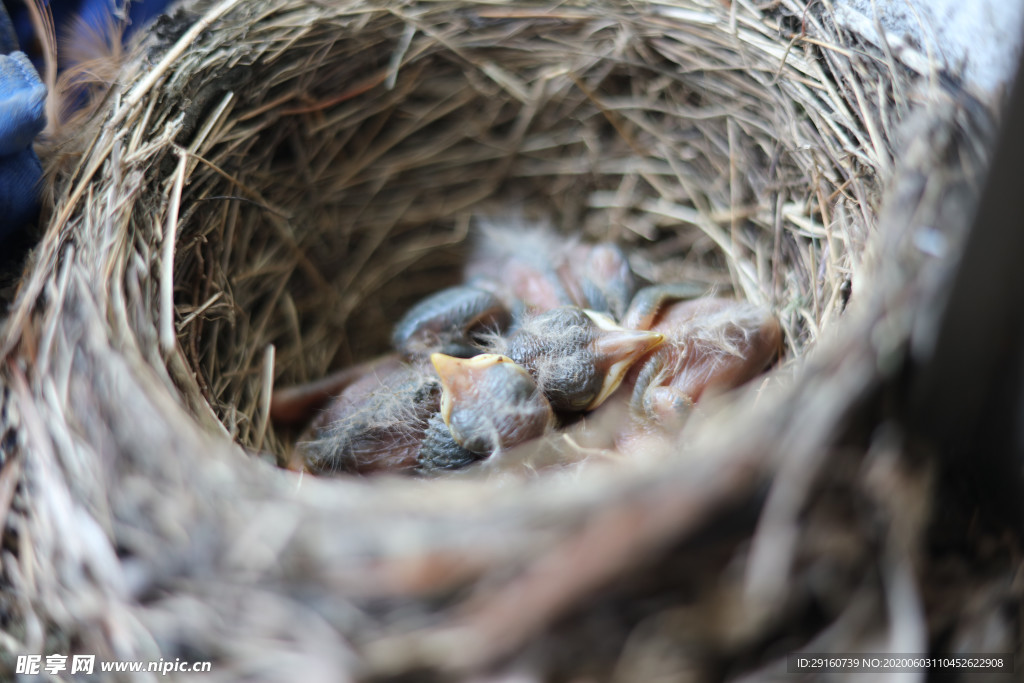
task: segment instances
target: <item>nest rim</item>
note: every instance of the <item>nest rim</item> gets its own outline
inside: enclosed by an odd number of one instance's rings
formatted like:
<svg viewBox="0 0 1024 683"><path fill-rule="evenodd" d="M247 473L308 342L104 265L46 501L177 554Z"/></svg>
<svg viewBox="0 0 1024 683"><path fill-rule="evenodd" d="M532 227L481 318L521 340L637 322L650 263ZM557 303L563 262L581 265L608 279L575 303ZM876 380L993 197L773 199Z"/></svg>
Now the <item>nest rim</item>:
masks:
<svg viewBox="0 0 1024 683"><path fill-rule="evenodd" d="M108 509L111 486L123 475L109 473L105 458L124 459L127 472L184 490L196 483L200 497L216 498L217 487L227 482L259 500L295 505L300 511L288 519L308 521L310 530L294 533L310 545L291 540L287 547L301 546L292 568L308 561L319 580L332 587L368 579L329 569L330 560L349 556L338 547L317 555L315 537L331 533L331 515L342 509L352 514L359 505L395 520L425 512L439 516L428 520L439 536L452 533L453 518L488 502L496 507L483 515L491 522L512 511L524 516L511 524L518 549L541 543L528 537L553 513L577 520L583 511L594 513L610 498L616 513L635 504L650 512L649 523L631 540L616 547L622 556L603 555L592 571L567 588L566 596L542 607L537 614L504 630L495 625L510 606L493 604L477 622L497 643L463 659L437 661L427 645L439 643L440 651L451 657L451 649L442 645L451 634L442 630L421 641L403 632L373 643L356 643L364 666L379 674L427 664L459 671L473 670L501 659L527 639L524 632L564 612L573 597L630 566L629 551L651 553L669 538L693 527L738 491L749 492L780 464L778 458L763 463L755 444L741 434L717 440L710 435L729 419L748 419L752 429L779 437L778 449L786 445L780 428L771 425L794 392L793 372L811 372L836 360L836 344L816 354L809 370L805 351L817 345L827 329L851 330L864 321L844 315L851 279L858 288L870 266L863 261L878 220L879 194L893 168L894 133L889 129L910 76L892 73L878 57L843 62L848 51L831 50L828 41L837 37L820 13L808 17L820 45L812 48L782 22L740 4L732 15L715 2L660 3L644 15L627 3L605 3L595 8L561 9L553 21L551 8L506 11L486 3L435 3L418 15L404 3L382 3L371 11L359 2L331 7L288 2L249 5L233 0L213 4L198 2L187 6L199 9L199 20L168 42L165 36L162 54L144 45L136 55L154 55L155 67L147 57L137 57L134 68L146 67L144 77L126 70L125 85L107 100L109 106L91 124L93 133L75 170L60 180L49 229L3 334L3 350L21 359L8 368L13 395L18 399L19 418L33 443L57 443L70 446L66 452L51 448L45 458L59 468L84 471L89 475L72 487L85 509ZM528 478L523 486L509 487L506 481L305 481L297 499L290 475L239 456L239 443L254 451L281 449L281 444L267 422L269 388L282 376L278 369L309 355L310 339L323 340L340 327L335 320L330 331L297 335L289 348L272 340L287 337L295 327L289 321L247 348L221 374L203 373L204 362L217 368L217 342L204 354L189 348L200 338L195 322L206 319L205 337L231 334L221 321L250 307L233 299L233 288L183 290L182 283L191 280L205 286L217 279L197 275L225 264L224 273L244 272L229 260L255 243L239 217L258 215L274 241L253 249L244 278L267 278L267 290L277 291L297 273L314 282L326 269L304 262L301 253L316 253L316 230L304 236L306 248L296 249L294 230L282 229L301 202L290 205L280 198L305 181L299 173L286 181L277 195L272 180L259 189L223 162L247 144L246 129L279 140L281 157L291 137L300 129L324 136L334 135L330 126L350 120L358 103L374 113L359 122L363 127L380 122L379 109L394 94L426 98L431 86L415 83L415 60L435 49L451 51L445 69L460 63L471 75L463 86L492 97L497 90L510 102L530 105L531 82L516 78L513 61L468 59L468 50L478 48L471 39L463 50L452 48L453 27L471 18L470 6L482 20L524 25L534 22L547 30L553 22L564 30L566 23L578 31L605 30L615 22L606 15L646 24L649 42L637 47L619 35L623 50L652 50L655 44L681 60L685 58L650 36L659 32L671 37L673 31L703 36L706 60L730 49L721 42L740 39L721 30L731 25L747 39L734 50L751 90L728 93L737 100L734 118L718 126L707 149L695 144L690 161L718 144L717 171L706 192L693 192L693 178L672 168L679 159L631 159L642 168L632 174L655 189L642 199L648 202L642 213L696 226L703 247L717 255L718 268L683 261L673 265L684 272L689 268L757 303L769 303L784 316L789 348L787 368L772 375L773 390L759 397L758 386L740 394L694 435L694 460L639 463L625 478L598 468L587 472L584 486L574 494L564 478ZM747 134L764 136L765 121L777 122L781 111L788 116L778 130L793 136L793 127L806 126L789 152L807 162L805 202L786 202L781 191L759 214L749 215L750 206L735 200L756 194L754 186L772 187L762 177L752 184L740 176L733 152ZM309 55L326 54L337 45L321 50L314 31L308 33L301 20L309 16L319 16L324 26L335 30L341 21L353 38L360 34L370 44L387 43L369 78L340 79L351 86L339 94L314 93L309 100L300 99L295 82L308 90L303 68L311 63ZM441 224L441 228L414 236L411 251L400 264L416 263L416 249L434 249L443 255L433 269L450 269L458 252L444 251L463 238L469 210L495 198L486 178L480 186L455 194L447 206L402 218L381 211L376 219L404 237L406 224ZM638 124L636 120L607 115L628 109L628 103L590 89L583 79L566 78L580 107L591 107L583 122L600 120L604 131L611 130L612 148L629 149L632 135L622 135L616 123ZM868 391L870 373L844 387L845 398L832 392L817 413L820 418L804 441L794 448L802 452L828 441L847 406ZM621 172L619 183L610 189L597 183L580 193L584 199L559 205L559 217L575 216L585 235L597 239L612 233L612 222L593 221L594 208L586 202L610 202L629 174ZM181 539L180 527L198 519L215 519L223 528L210 533L227 535L228 520L219 500L193 503L187 513L171 513L167 529L155 523L154 538ZM141 455L142 438L124 426L138 415L159 421L153 433L169 451L183 456L180 463L153 463ZM366 174L364 182L382 197L389 178L409 179L401 174L416 165L415 148L387 159L390 148L379 153L396 171ZM82 387L74 374L84 372L97 387L114 388L122 400L136 392L141 398L138 406L127 406L124 416L110 416L111 405ZM894 79L884 104L854 111L850 102L864 102L864 85L872 82L878 68ZM259 63L281 79L265 78L260 95L244 103L236 69L256 68ZM330 182L316 180L333 191L324 193L340 206L346 201L360 156L350 167L332 168ZM517 118L497 107L491 112L501 131L526 142L543 112L530 112L525 131L516 131ZM42 396L42 412L52 416L74 413L75 426L49 436L45 420L34 414L29 396ZM316 376L345 354L325 347L295 373L295 378ZM538 170L517 166L494 151L464 156L477 163L492 163L494 156L506 164L503 177L521 180ZM532 139L537 168L550 168L553 162L539 153L563 132L554 124ZM660 173L677 180L691 205L677 199L658 203ZM684 506L670 489L684 473L709 487L703 493L697 483L686 486L699 502ZM224 26L246 34L254 47L251 55L228 55L223 50L234 34ZM748 106L757 99L751 92L772 93L788 103L762 102L764 121L751 121ZM750 153L766 168L785 166L754 141ZM214 214L236 233L229 240L202 221ZM535 64L533 72L551 81L575 73L573 68L545 70ZM292 269L286 275L276 272L271 254L289 254ZM755 223L762 238L736 249L748 225ZM793 268L780 275L769 267L784 250ZM277 311L280 319L303 318L294 301ZM338 304L356 310L345 287L334 287ZM456 576L476 576L483 570L454 562ZM286 130L274 130L283 113L302 122ZM447 99L436 97L417 113L437 111ZM488 568L510 561L508 555L498 554L482 563ZM661 69L648 69L647 84L667 78ZM749 61L755 49L763 49L761 68L752 68ZM371 137L359 153L372 158L377 137ZM222 242L236 253L208 251L213 242ZM228 195L233 199L207 211L212 198ZM396 590L411 590L398 576L388 576ZM139 501L119 499L117 516ZM325 221L323 209L306 207L307 215ZM786 0L780 17L800 16ZM123 532L121 521L108 521L107 533ZM328 73L338 65L326 59L315 67ZM218 381L230 385L234 394L216 394ZM287 57L302 48L310 51L289 65ZM716 117L714 102L705 100L708 121ZM375 245L353 239L354 244L374 254ZM576 533L576 528L567 522L555 535ZM271 154L260 163L294 163L294 159L275 160ZM593 528L616 517L610 512L606 519L598 515ZM418 500L427 489L439 492L429 500ZM601 137L588 130L595 137L580 136L580 146ZM192 69L214 75L196 81ZM146 562L156 563L143 549L136 549ZM244 323L246 330L261 327L257 320ZM643 229L629 231L639 244ZM567 59L590 58L584 50L583 56L572 52ZM246 378L233 386L232 372ZM374 543L359 541L358 549L372 548ZM691 121L702 121L694 104ZM369 91L381 99L358 99ZM48 304L40 309L35 302L41 295ZM591 160L590 172L597 175L598 162ZM95 399L102 408L82 408ZM387 283L389 269L376 279ZM784 248L779 235L793 240ZM464 550L465 539L451 544ZM563 186L552 182L552 195ZM378 19L384 28L372 33ZM427 25L429 18L439 18L436 25ZM746 195L738 181L748 182ZM94 371L91 362L107 366ZM543 502L555 492L557 501ZM93 491L90 482L104 482ZM557 111L565 100L550 105ZM511 40L523 35L511 30ZM611 158L629 160L626 153ZM417 646L396 655L411 643ZM102 282L119 283L108 289ZM578 173L567 167L565 176ZM385 202L385 208L402 202ZM514 595L511 589L498 597ZM179 100L190 105L181 110ZM458 126L441 129L446 134Z"/></svg>

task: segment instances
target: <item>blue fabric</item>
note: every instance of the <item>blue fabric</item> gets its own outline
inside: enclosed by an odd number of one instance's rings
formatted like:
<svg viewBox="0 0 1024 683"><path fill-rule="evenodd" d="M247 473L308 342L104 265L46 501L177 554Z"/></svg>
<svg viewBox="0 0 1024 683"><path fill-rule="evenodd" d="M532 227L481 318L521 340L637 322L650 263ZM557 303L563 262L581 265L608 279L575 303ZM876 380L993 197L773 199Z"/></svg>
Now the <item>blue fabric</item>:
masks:
<svg viewBox="0 0 1024 683"><path fill-rule="evenodd" d="M92 26L99 28L108 25L110 15L119 18L127 16L128 22L125 32L125 38L129 37L165 10L168 0L146 0L127 3L127 13L125 13L125 2L121 0L83 0L80 4L79 14Z"/></svg>
<svg viewBox="0 0 1024 683"><path fill-rule="evenodd" d="M0 257L4 256L4 242L21 227L35 219L38 213L39 182L41 177L41 165L32 148L33 139L45 126L45 109L46 89L30 59L18 49L18 37L26 45L32 45L35 39L29 14L22 5L13 23L4 6L0 3ZM166 8L169 0L148 0L128 3L124 0L45 0L54 16L54 23L58 28L69 25L74 15L78 14L91 26L101 31L107 30L111 24L127 20L126 37L137 31Z"/></svg>
<svg viewBox="0 0 1024 683"><path fill-rule="evenodd" d="M32 147L33 138L45 127L45 107L46 90L31 62L25 54L18 51L11 20L0 4L0 47L4 52L0 57L0 247L17 230L35 218L38 212L39 183L41 176L41 165Z"/></svg>
<svg viewBox="0 0 1024 683"><path fill-rule="evenodd" d="M39 159L30 147L17 153L0 157L0 244L16 230L36 219L39 208L38 202L39 184L42 171Z"/></svg>
<svg viewBox="0 0 1024 683"><path fill-rule="evenodd" d="M37 134L45 127L45 103L47 91L27 56L21 52L14 52L8 55L0 55L0 156L7 156L28 148Z"/></svg>
<svg viewBox="0 0 1024 683"><path fill-rule="evenodd" d="M111 16L116 20L127 19L126 38L132 35L166 10L169 0L138 0L131 2L124 0L44 0L44 4L49 6L59 35L62 28L68 26L76 15L81 16L94 28L105 30L110 24ZM34 37L34 29L27 9L12 10L15 28L22 45L29 45Z"/></svg>

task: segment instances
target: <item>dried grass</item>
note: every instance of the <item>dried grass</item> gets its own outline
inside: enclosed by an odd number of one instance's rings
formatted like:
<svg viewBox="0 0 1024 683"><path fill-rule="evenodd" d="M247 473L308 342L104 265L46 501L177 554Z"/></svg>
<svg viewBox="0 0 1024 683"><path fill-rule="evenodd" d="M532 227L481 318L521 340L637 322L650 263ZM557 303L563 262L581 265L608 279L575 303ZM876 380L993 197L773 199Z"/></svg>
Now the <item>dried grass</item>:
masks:
<svg viewBox="0 0 1024 683"><path fill-rule="evenodd" d="M6 511L0 651L94 652L104 659L213 659L215 679L338 680L433 674L441 680L697 680L762 676L783 669L794 648L923 652L950 643L976 620L986 621L997 650L1012 630L991 607L1013 597L1005 567L981 577L965 554L956 568L974 601L962 607L943 592L928 546L942 472L894 429L887 402L916 325L925 324L949 263L920 248L923 233L953 249L965 224L983 158L988 119L950 87L903 69L832 25L827 6L694 0L648 3L297 2L193 2L156 28L126 66L104 105L76 138L59 141L50 221L0 337L5 356L0 511ZM511 209L554 218L562 229L622 243L652 280L691 280L775 309L784 325L788 361L767 381L707 412L668 457L532 476L445 480L314 480L277 469L252 453L286 454L288 437L267 424L271 385L307 380L381 350L397 311L457 278L472 215Z"/></svg>

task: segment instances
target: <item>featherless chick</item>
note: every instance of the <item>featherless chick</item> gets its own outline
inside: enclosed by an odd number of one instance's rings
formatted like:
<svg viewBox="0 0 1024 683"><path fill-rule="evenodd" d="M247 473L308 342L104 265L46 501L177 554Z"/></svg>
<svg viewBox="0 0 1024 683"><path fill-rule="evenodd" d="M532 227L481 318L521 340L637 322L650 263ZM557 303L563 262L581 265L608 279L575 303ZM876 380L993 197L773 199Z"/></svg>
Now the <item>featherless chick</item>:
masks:
<svg viewBox="0 0 1024 683"><path fill-rule="evenodd" d="M392 346L408 358L424 358L435 352L439 352L460 357L467 357L481 353L474 336L484 333L498 333L504 331L511 321L511 314L504 304L493 292L477 287L466 285L459 285L444 289L423 299L412 307L397 323L392 334Z"/></svg>
<svg viewBox="0 0 1024 683"><path fill-rule="evenodd" d="M300 439L295 452L303 468L318 474L344 473L357 474L402 473L436 474L440 471L458 469L540 436L554 426L554 413L529 373L506 357L483 353L467 360L436 353L431 358L435 373L421 365L409 364L392 355L351 368L309 385L275 391L271 414L278 424L296 424L304 418L313 420Z"/></svg>
<svg viewBox="0 0 1024 683"><path fill-rule="evenodd" d="M632 364L662 343L664 337L660 332L643 330L628 330L617 324L607 315L575 307L560 307L524 319L518 329L507 339L498 337L491 340L491 350L505 355L528 371L556 411L574 413L593 410L606 400L619 386Z"/></svg>
<svg viewBox="0 0 1024 683"><path fill-rule="evenodd" d="M440 408L441 384L425 366L405 363L394 354L350 369L318 383L279 391L272 402L272 413L281 423L287 418L293 423L312 412L315 416L296 446L296 455L302 465L311 472L366 474L388 472L412 472L417 466L417 458L430 419Z"/></svg>
<svg viewBox="0 0 1024 683"><path fill-rule="evenodd" d="M465 269L465 280L475 286L493 291L516 314L542 312L558 307L571 305L607 313L617 318L622 315L639 283L621 249L612 243L587 244L575 237L557 234L548 224L527 224L521 219L507 218L502 220L492 219L479 221L479 235L476 247Z"/></svg>
<svg viewBox="0 0 1024 683"><path fill-rule="evenodd" d="M656 293L648 296L629 312L626 319L634 324L641 324L665 336L666 342L637 361L625 377L624 387L629 393L634 432L680 426L695 404L707 393L732 389L749 381L764 371L776 358L781 348L782 332L777 318L769 311L748 302L710 297L679 301ZM656 302L653 310L644 308L644 302Z"/></svg>
<svg viewBox="0 0 1024 683"><path fill-rule="evenodd" d="M507 357L496 354L482 354L469 359L461 359L435 353L431 358L442 385L439 414L453 441L470 453L485 457L507 450L542 435L555 425L555 417L550 405L531 376L520 366ZM420 465L426 465L438 461L431 452L423 452Z"/></svg>

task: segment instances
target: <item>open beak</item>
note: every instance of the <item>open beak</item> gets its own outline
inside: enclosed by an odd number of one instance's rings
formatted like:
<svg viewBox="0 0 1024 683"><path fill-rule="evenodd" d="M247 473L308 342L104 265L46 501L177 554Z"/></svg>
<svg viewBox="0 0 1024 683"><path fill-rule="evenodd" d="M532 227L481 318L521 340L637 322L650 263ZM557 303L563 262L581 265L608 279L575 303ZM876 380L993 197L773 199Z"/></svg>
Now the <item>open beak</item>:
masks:
<svg viewBox="0 0 1024 683"><path fill-rule="evenodd" d="M620 386L628 371L635 363L664 342L665 338L661 333L643 330L631 330L621 327L605 314L588 310L584 312L600 327L601 333L595 341L596 363L596 371L603 373L602 387L593 401L587 406L586 410L592 410L599 406Z"/></svg>
<svg viewBox="0 0 1024 683"><path fill-rule="evenodd" d="M478 391L483 375L492 368L502 363L512 363L511 359L498 354L482 354L466 359L457 358L441 353L434 353L429 357L442 383L441 416L446 424L450 424L450 417L454 401L470 396Z"/></svg>
<svg viewBox="0 0 1024 683"><path fill-rule="evenodd" d="M542 435L552 425L553 415L550 405L526 370L505 356L496 354L483 354L467 359L460 359L435 352L430 358L442 382L441 416L456 443L473 453L484 454L511 447Z"/></svg>

